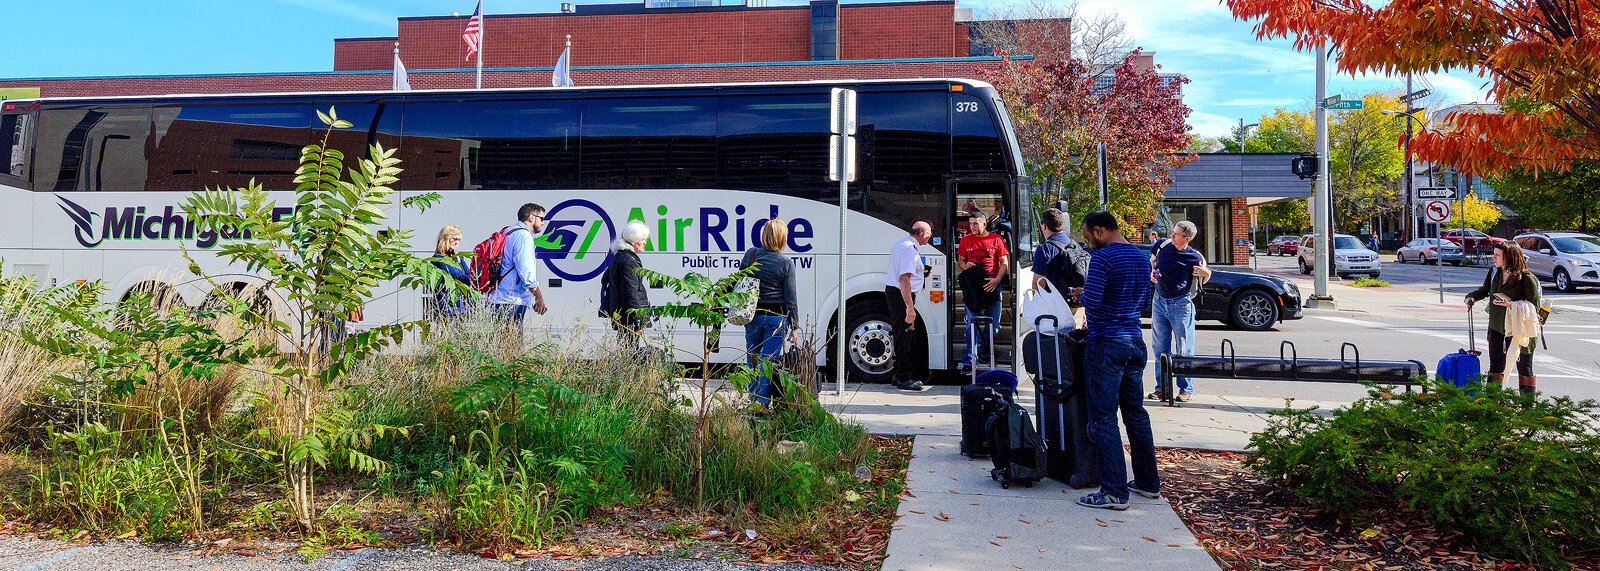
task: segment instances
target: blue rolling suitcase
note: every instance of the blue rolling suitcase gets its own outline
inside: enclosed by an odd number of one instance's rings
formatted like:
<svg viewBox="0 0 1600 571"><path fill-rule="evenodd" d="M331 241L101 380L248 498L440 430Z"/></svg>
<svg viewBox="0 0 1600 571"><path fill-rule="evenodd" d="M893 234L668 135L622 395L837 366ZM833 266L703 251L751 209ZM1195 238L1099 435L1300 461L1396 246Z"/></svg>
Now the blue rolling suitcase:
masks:
<svg viewBox="0 0 1600 571"><path fill-rule="evenodd" d="M1469 333L1468 342L1469 347L1447 355L1440 360L1436 368L1436 376L1441 379L1449 381L1458 387L1464 387L1481 379L1482 373L1481 364L1479 358L1480 353L1475 349L1475 329L1473 308L1468 306Z"/></svg>

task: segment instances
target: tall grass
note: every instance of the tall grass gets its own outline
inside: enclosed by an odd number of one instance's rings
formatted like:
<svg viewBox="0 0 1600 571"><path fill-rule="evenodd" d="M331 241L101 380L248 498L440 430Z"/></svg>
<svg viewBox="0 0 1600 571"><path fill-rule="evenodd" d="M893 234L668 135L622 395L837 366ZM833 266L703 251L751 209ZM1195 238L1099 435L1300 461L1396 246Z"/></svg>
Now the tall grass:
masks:
<svg viewBox="0 0 1600 571"><path fill-rule="evenodd" d="M391 355L369 362L354 376L362 380L359 413L362 422L421 425L411 439L383 444L373 453L393 462L397 469L377 486L390 490L414 490L436 497L434 504L460 541L479 546L539 542L571 528L593 508L627 504L646 493L662 490L688 507L761 515L793 514L832 499L855 466L866 462L873 449L860 426L841 423L817 404L810 386L783 372L784 394L766 414L748 415L745 394L725 388L708 400L704 498L691 473L697 384L682 380L677 364L643 361L613 338L595 339L577 327L548 337L532 335L526 349L503 342L504 331L483 314L436 326L428 343L411 355ZM730 376L755 374L752 370L733 366ZM521 530L487 535L481 530Z"/></svg>

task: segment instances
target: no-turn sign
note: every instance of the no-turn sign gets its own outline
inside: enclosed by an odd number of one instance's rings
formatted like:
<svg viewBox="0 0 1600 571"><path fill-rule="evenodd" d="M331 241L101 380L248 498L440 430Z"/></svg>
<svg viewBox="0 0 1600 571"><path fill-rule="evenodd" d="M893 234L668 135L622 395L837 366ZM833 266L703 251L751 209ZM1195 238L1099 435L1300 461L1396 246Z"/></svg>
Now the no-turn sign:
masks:
<svg viewBox="0 0 1600 571"><path fill-rule="evenodd" d="M1451 215L1451 207L1449 202L1441 200L1433 200L1426 203L1424 207L1424 215L1427 220L1434 223L1442 223L1449 219Z"/></svg>

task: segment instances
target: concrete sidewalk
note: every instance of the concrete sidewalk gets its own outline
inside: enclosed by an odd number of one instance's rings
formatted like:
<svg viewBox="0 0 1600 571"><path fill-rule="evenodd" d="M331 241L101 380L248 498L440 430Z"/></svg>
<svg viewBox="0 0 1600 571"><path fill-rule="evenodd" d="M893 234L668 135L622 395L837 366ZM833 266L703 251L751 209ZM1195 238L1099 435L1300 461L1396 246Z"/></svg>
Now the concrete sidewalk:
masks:
<svg viewBox="0 0 1600 571"><path fill-rule="evenodd" d="M1091 569L1130 565L1155 569L1215 569L1219 568L1165 500L1146 500L1134 495L1133 507L1121 512L1080 507L1073 502L1094 488L1076 490L1047 478L1029 488L1017 486L1005 490L989 478L990 461L969 459L959 454L960 428L958 386L940 386L915 394L876 385L851 385L841 398L825 392L824 401L830 409L865 426L870 432L916 435L906 483L911 495L902 500L883 569L890 571L918 569L1032 570ZM1188 406L1159 411L1152 407L1158 446L1193 446L1198 443L1221 449L1240 449L1248 438L1248 430L1265 423L1242 406L1219 402L1216 409L1199 401ZM1017 401L1032 410L1032 388L1025 381Z"/></svg>

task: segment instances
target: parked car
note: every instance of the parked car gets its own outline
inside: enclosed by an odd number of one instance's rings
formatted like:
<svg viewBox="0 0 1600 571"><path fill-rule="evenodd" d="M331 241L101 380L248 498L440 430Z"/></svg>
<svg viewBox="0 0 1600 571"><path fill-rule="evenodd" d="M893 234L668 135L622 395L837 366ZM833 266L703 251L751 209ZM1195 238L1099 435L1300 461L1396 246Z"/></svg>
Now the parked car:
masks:
<svg viewBox="0 0 1600 571"><path fill-rule="evenodd" d="M1575 232L1534 232L1517 236L1515 240L1526 256L1528 269L1539 278L1553 282L1559 291L1572 293L1577 287L1600 285L1600 238L1587 234Z"/></svg>
<svg viewBox="0 0 1600 571"><path fill-rule="evenodd" d="M1291 256L1297 254L1299 238L1294 236L1285 235L1276 237L1267 245L1266 249L1267 255L1280 255Z"/></svg>
<svg viewBox="0 0 1600 571"><path fill-rule="evenodd" d="M1238 329L1249 331L1264 331L1283 321L1303 318L1302 297L1294 282L1282 278L1245 271L1225 270L1212 265L1213 276L1202 288L1200 295L1196 297L1196 320L1219 321ZM1147 303L1142 310L1142 316L1149 319L1152 308ZM1149 244L1138 244L1143 249L1149 253Z"/></svg>
<svg viewBox="0 0 1600 571"><path fill-rule="evenodd" d="M1458 245L1468 254L1490 254L1495 244L1502 243L1507 240L1491 236L1479 231L1470 229L1455 229L1442 232L1440 238Z"/></svg>
<svg viewBox="0 0 1600 571"><path fill-rule="evenodd" d="M1459 267L1466 259L1459 246L1454 243L1437 238L1419 238L1407 243L1396 251L1396 262L1402 264L1412 260L1425 264L1435 264L1441 261Z"/></svg>
<svg viewBox="0 0 1600 571"><path fill-rule="evenodd" d="M1378 253L1369 249L1354 235L1336 234L1333 238L1333 274L1344 278L1354 274L1366 274L1374 278L1381 276L1381 264ZM1298 263L1302 274L1311 274L1315 268L1317 246L1313 235L1307 235L1302 237L1298 250Z"/></svg>

